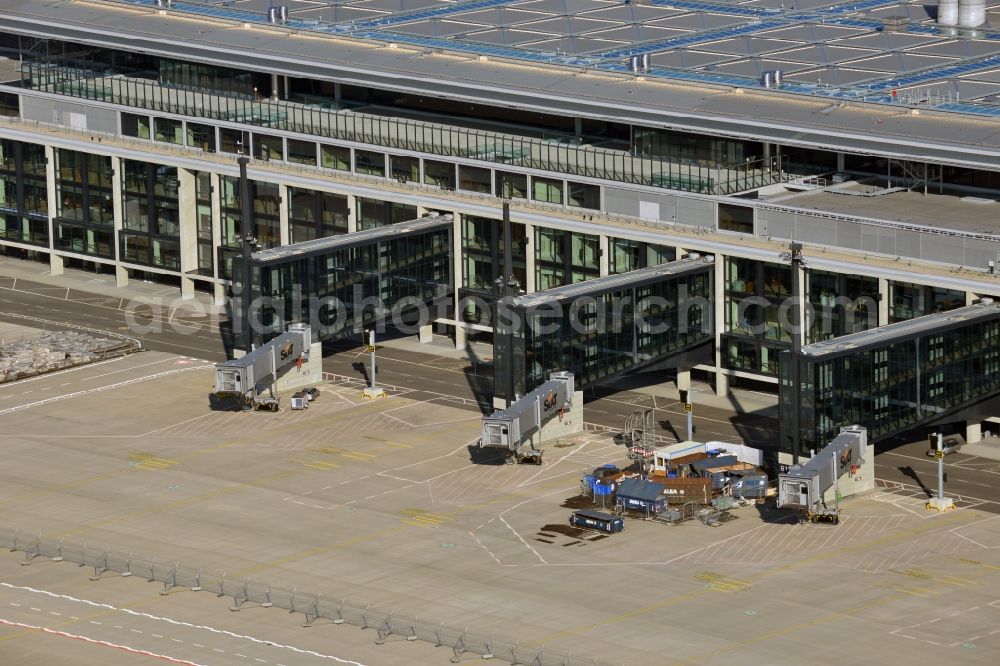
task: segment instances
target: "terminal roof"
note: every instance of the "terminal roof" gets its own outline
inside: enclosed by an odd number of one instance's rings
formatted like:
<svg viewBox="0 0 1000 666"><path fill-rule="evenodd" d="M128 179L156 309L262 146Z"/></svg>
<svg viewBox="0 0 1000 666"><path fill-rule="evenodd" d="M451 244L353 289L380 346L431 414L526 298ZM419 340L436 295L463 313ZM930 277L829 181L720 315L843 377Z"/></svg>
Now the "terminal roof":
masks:
<svg viewBox="0 0 1000 666"><path fill-rule="evenodd" d="M916 0L786 0L761 0L740 5L719 0L634 0L629 5L615 0L471 0L447 4L434 0L288 0L290 23L270 26L265 19L269 0L250 0L236 4L215 0L179 2L171 9L157 11L152 0L109 0L98 2L0 0L0 28L19 34L60 38L212 63L451 98L657 126L665 126L832 149L914 151L930 160L996 164L1000 149L1000 33L987 29L954 33L936 26L927 5ZM781 69L785 83L781 90L760 88L761 73ZM629 56L649 54L652 68L639 77L629 72ZM988 19L1000 25L1000 0L986 0Z"/></svg>
<svg viewBox="0 0 1000 666"><path fill-rule="evenodd" d="M883 326L873 329L807 345L802 348L802 356L807 360L817 360L831 356L838 356L874 348L880 348L896 342L902 342L937 332L942 332L972 323L1000 319L1000 303L990 301L978 303L949 311L932 314Z"/></svg>
<svg viewBox="0 0 1000 666"><path fill-rule="evenodd" d="M321 238L273 248L253 253L251 257L253 264L260 266L282 263L287 261L311 256L328 254L335 251L393 239L414 234L418 234L451 227L453 223L451 214L438 217L426 217L407 222L403 222L343 235Z"/></svg>

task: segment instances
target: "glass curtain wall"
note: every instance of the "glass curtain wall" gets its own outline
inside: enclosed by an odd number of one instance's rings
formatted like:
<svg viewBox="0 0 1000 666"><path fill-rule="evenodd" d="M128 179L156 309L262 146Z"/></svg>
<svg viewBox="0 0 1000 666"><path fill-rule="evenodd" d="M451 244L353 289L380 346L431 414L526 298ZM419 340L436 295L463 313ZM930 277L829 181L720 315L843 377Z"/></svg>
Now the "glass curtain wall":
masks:
<svg viewBox="0 0 1000 666"><path fill-rule="evenodd" d="M555 229L535 228L536 264L536 291L542 291L559 286L583 281L600 275L600 256L598 236Z"/></svg>
<svg viewBox="0 0 1000 666"><path fill-rule="evenodd" d="M791 270L789 266L729 257L725 259L725 332L722 337L725 367L768 375L777 375L778 353L792 344L789 327L782 325L782 306L791 296Z"/></svg>
<svg viewBox="0 0 1000 666"><path fill-rule="evenodd" d="M806 274L806 296L813 315L808 323L807 344L875 328L878 324L878 279L873 277L837 274L809 269Z"/></svg>
<svg viewBox="0 0 1000 666"><path fill-rule="evenodd" d="M219 278L232 279L233 258L242 254L242 237L243 231L239 181L238 177L220 176L221 196L221 242L219 250ZM279 188L277 184L251 180L249 184L254 216L254 233L260 249L266 249L280 244L280 233Z"/></svg>
<svg viewBox="0 0 1000 666"><path fill-rule="evenodd" d="M57 249L112 259L114 252L113 228L114 224L114 214L111 157L89 154L62 149L56 151L56 189L57 193L55 231L55 245Z"/></svg>
<svg viewBox="0 0 1000 666"><path fill-rule="evenodd" d="M352 333L380 316L371 302L380 300L390 310L404 298L427 302L450 293L450 228L336 249L323 253L252 265L252 299L262 295L270 299L259 313L251 313L262 321L265 331L256 335L255 344L260 344L281 332L290 323L304 321L314 324L313 335L320 340L336 339ZM309 310L312 297L321 309L316 313ZM301 287L302 298L293 298L295 286ZM302 311L293 309L301 302Z"/></svg>
<svg viewBox="0 0 1000 666"><path fill-rule="evenodd" d="M178 195L178 173L176 168L130 160L122 160L123 204L123 228L120 234L119 252L121 261L180 271L180 233Z"/></svg>
<svg viewBox="0 0 1000 666"><path fill-rule="evenodd" d="M675 260L676 256L675 248L626 239L610 238L609 243L611 255L610 260L610 273L624 273L634 270L664 264Z"/></svg>
<svg viewBox="0 0 1000 666"><path fill-rule="evenodd" d="M0 140L0 238L28 244L48 246L48 208L45 149L39 145L8 140Z"/></svg>
<svg viewBox="0 0 1000 666"><path fill-rule="evenodd" d="M469 299L462 314L463 320L469 323L485 324L489 322L490 313L485 304L494 302L497 297L496 280L502 276L504 257L504 230L502 220L466 215L462 216L463 279L461 296L478 297ZM511 222L512 235L511 246L512 266L514 277L524 289L526 284L527 243L525 225Z"/></svg>
<svg viewBox="0 0 1000 666"><path fill-rule="evenodd" d="M212 276L214 272L213 244L214 230L214 222L212 204L213 188L211 182L211 174L207 172L195 172L197 216L197 230L198 264L197 272L201 275Z"/></svg>
<svg viewBox="0 0 1000 666"><path fill-rule="evenodd" d="M289 187L288 198L290 233L290 243L298 243L313 239L348 233L348 205L346 196L306 189Z"/></svg>
<svg viewBox="0 0 1000 666"><path fill-rule="evenodd" d="M356 197L357 216L357 229L361 231L412 220L417 218L417 206L361 197Z"/></svg>
<svg viewBox="0 0 1000 666"><path fill-rule="evenodd" d="M889 323L908 320L928 314L954 309L965 305L965 292L908 283L889 281L889 297L890 301L889 316Z"/></svg>
<svg viewBox="0 0 1000 666"><path fill-rule="evenodd" d="M553 371L573 371L579 389L600 380L711 340L714 334L710 324L711 266L678 275L671 275L612 291L597 291L577 300L555 300L531 306L513 306L514 333L508 336L502 327L494 333L499 349L497 367L502 367L501 359L515 359L513 395L524 395L543 383ZM498 395L504 396L509 382L501 371L496 379Z"/></svg>
<svg viewBox="0 0 1000 666"><path fill-rule="evenodd" d="M964 404L1000 392L1000 318L989 321L972 321L949 330L934 332L877 346L863 346L840 353L823 354L817 358L802 357L800 362L801 382L801 441L805 451L821 449L836 435L842 425L860 424L867 428L873 442L942 415ZM780 393L781 401L781 450L790 451L792 420L788 412L793 408L790 351L782 352Z"/></svg>

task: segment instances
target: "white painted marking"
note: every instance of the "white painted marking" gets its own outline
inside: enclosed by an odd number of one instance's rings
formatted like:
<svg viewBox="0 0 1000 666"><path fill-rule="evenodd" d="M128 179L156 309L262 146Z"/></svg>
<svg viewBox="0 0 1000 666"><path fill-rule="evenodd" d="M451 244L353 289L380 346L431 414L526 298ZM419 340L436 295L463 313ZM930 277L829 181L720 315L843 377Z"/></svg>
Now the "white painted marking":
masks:
<svg viewBox="0 0 1000 666"><path fill-rule="evenodd" d="M93 644L111 647L133 653L152 657L167 660L174 663L183 664L190 666L202 666L198 663L131 647L106 641L94 639L89 637L70 633L45 627L37 626L0 619L0 624L28 629L41 631L45 633L73 639L80 640Z"/></svg>
<svg viewBox="0 0 1000 666"><path fill-rule="evenodd" d="M124 608L30 587L14 585L6 582L0 582L0 586L8 589L19 590L54 598L66 600L94 607L158 621L166 622L173 625L206 631L220 635L287 650L300 655L307 655L353 666L366 666L360 662L341 658L331 655L292 646L208 626L194 624L183 621ZM212 648L218 652L225 652L217 648ZM115 628L122 629L117 624Z"/></svg>

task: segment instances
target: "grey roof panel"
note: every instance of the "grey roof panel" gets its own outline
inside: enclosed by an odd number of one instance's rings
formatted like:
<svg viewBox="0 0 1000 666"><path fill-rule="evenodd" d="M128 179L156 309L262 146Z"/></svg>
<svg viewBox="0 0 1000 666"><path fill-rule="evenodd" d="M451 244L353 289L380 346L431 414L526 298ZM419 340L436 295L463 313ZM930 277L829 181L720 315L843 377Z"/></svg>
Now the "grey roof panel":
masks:
<svg viewBox="0 0 1000 666"><path fill-rule="evenodd" d="M1000 303L992 303L985 304L979 303L945 312L932 314L821 342L802 347L802 355L809 360L816 360L828 356L836 356L884 346L916 337L952 329L972 322L1000 319Z"/></svg>

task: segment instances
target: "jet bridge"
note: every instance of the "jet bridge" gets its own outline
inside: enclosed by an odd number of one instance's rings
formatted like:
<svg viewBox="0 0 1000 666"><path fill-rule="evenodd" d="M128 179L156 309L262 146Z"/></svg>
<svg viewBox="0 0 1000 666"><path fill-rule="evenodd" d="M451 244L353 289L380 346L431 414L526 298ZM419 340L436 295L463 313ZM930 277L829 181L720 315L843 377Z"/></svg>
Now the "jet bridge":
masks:
<svg viewBox="0 0 1000 666"><path fill-rule="evenodd" d="M308 361L311 347L311 328L305 324L291 324L287 331L240 358L227 361L216 365L214 395L221 398L241 398L246 408L258 409L265 408L277 411L278 403L275 386L279 377L292 367ZM269 392L269 397L262 397L265 391Z"/></svg>
<svg viewBox="0 0 1000 666"><path fill-rule="evenodd" d="M573 406L575 378L572 372L556 372L551 374L550 379L503 410L495 411L492 415L484 417L480 447L503 449L506 455L520 462L528 460L541 464L543 427L557 417L560 422L568 421L567 414ZM582 399L572 420L582 428Z"/></svg>
<svg viewBox="0 0 1000 666"><path fill-rule="evenodd" d="M801 511L813 522L839 522L839 499L850 492L842 492L840 486L841 479L846 475L853 478L861 472L863 467L874 483L873 471L874 461L868 459L868 434L866 428L855 425L842 428L840 433L823 450L804 464L791 467L788 472L780 475L778 481L778 507L785 507ZM832 500L834 507L828 506Z"/></svg>

